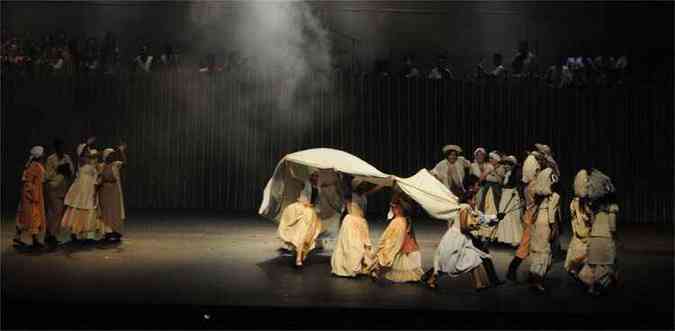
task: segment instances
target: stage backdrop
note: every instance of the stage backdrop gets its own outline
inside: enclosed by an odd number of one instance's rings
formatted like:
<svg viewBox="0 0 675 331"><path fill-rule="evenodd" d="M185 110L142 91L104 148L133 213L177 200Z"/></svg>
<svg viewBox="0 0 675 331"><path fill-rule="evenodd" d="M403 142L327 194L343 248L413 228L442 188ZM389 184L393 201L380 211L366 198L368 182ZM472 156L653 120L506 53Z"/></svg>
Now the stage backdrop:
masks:
<svg viewBox="0 0 675 331"><path fill-rule="evenodd" d="M536 142L547 143L553 148L562 172L560 189L564 199L562 208L567 215L573 177L581 166L595 166L611 176L618 190L622 210L620 222L673 222L673 86L600 89L556 89L515 84L505 85L400 80L396 79L336 77L329 84L308 92L289 94L288 83L261 83L261 77L221 75L213 76L196 73L154 73L150 75L106 77L44 77L37 79L4 76L2 88L2 176L3 210L11 212L18 205L20 173L32 144L50 145L54 136L63 137L71 154L83 134L95 133L99 150L125 140L129 145L129 162L124 174L125 203L132 208L202 208L255 212L261 200L262 191L278 160L288 153L313 147L330 147L345 150L369 162L384 172L404 176L411 176L420 168L432 168L441 158L441 146L452 143L463 146L468 155L478 146L514 153L522 163L524 150ZM386 195L380 195L371 208L384 210Z"/></svg>

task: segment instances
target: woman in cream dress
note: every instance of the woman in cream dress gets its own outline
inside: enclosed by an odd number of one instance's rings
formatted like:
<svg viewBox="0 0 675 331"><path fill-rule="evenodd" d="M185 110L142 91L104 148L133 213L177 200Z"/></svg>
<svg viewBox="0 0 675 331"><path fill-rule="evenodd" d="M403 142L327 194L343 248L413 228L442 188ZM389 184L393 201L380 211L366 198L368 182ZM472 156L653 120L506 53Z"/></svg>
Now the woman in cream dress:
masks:
<svg viewBox="0 0 675 331"><path fill-rule="evenodd" d="M119 241L122 236L122 227L125 220L125 211L122 187L121 182L120 170L126 163L126 145L123 144L117 149L123 161L113 160L115 150L111 148L103 150L103 163L100 170L101 184L99 192L100 219L102 224L106 240L112 240Z"/></svg>
<svg viewBox="0 0 675 331"><path fill-rule="evenodd" d="M304 186L297 201L287 206L282 213L278 228L278 235L290 251L294 251L296 255L295 263L296 267L302 267L305 259L311 250L316 247L316 241L320 233L323 231L321 222L315 210L314 206L318 192L315 186L319 175L315 172L310 177L309 181L305 181ZM291 172L291 174L297 179Z"/></svg>
<svg viewBox="0 0 675 331"><path fill-rule="evenodd" d="M97 169L98 153L96 150L89 150L85 148L78 151L84 155L88 154L87 163L81 163L76 179L69 189L64 200L66 207L62 222L62 228L69 230L73 241L80 239L92 239L101 230L101 226L97 216L98 200L97 186L99 183L99 173Z"/></svg>
<svg viewBox="0 0 675 331"><path fill-rule="evenodd" d="M366 184L354 179L351 186L355 188L351 195L346 201L347 214L343 220L331 260L332 273L338 276L347 277L355 277L358 275L369 274L375 262L375 257L369 235L368 223L365 217L367 203L366 196L382 188L379 186L369 191L365 189Z"/></svg>
<svg viewBox="0 0 675 331"><path fill-rule="evenodd" d="M505 174L505 169L501 163L501 157L497 151L492 151L489 155L488 163L485 167L486 171L481 179L480 188L478 195L478 201L477 210L486 215L497 215L499 211L498 207L501 197L501 186L504 180ZM478 227L477 235L486 240L493 241L497 239L497 227L483 224Z"/></svg>
<svg viewBox="0 0 675 331"><path fill-rule="evenodd" d="M514 247L517 247L521 240L523 231L522 219L523 209L523 204L518 190L518 186L520 181L517 174L517 159L512 155L505 158L502 162L505 168L506 172L503 184L499 208L499 214L503 214L503 217L497 226L496 233L496 240L501 243L505 243Z"/></svg>
<svg viewBox="0 0 675 331"><path fill-rule="evenodd" d="M416 282L420 280L423 273L421 262L421 254L413 232L410 219L406 217L406 210L410 210L409 203L398 194L392 199L391 208L394 216L380 238L376 254L376 258L375 271L371 274L376 280L383 274L386 279L395 282Z"/></svg>

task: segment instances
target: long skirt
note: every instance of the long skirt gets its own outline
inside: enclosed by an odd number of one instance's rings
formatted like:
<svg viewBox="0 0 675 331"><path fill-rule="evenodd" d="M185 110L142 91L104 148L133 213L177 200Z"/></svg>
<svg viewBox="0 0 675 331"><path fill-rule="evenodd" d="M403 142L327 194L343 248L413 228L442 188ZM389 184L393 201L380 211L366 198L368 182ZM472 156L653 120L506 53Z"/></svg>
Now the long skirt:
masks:
<svg viewBox="0 0 675 331"><path fill-rule="evenodd" d="M394 282L415 282L419 281L424 273L422 269L421 256L420 251L415 251L407 254L400 251L394 259L391 269L385 274L385 278Z"/></svg>
<svg viewBox="0 0 675 331"><path fill-rule="evenodd" d="M96 209L80 209L67 206L64 214L61 227L67 230L81 238L93 239L98 233L102 231L102 225L98 218L98 214Z"/></svg>
<svg viewBox="0 0 675 331"><path fill-rule="evenodd" d="M123 204L121 192L117 183L105 183L99 192L100 216L102 222L106 233L115 232L121 233L124 220Z"/></svg>
<svg viewBox="0 0 675 331"><path fill-rule="evenodd" d="M62 219L65 211L64 195L60 190L54 191L47 189L46 191L47 223L46 228L47 232L54 236L58 235L60 230L61 226Z"/></svg>
<svg viewBox="0 0 675 331"><path fill-rule="evenodd" d="M443 236L434 256L434 271L446 273L452 277L460 276L463 273L468 272L479 266L483 263L483 258L489 258L490 255L473 246L472 239L468 238L457 229L453 227L448 230Z"/></svg>
<svg viewBox="0 0 675 331"><path fill-rule="evenodd" d="M299 202L296 202L287 206L283 212L279 223L278 234L282 241L286 244L288 248L297 252L302 252L302 259L312 250L316 247L316 240L322 230L322 225L314 209Z"/></svg>
<svg viewBox="0 0 675 331"><path fill-rule="evenodd" d="M515 247L520 243L523 233L522 214L521 200L516 190L514 189L503 189L500 203L499 204L499 211L505 213L505 217L497 224L496 237L498 242L505 243Z"/></svg>
<svg viewBox="0 0 675 331"><path fill-rule="evenodd" d="M360 274L368 274L376 261L370 240L367 221L361 217L351 215L347 215L343 220L331 260L332 273L339 276L348 277L354 277Z"/></svg>

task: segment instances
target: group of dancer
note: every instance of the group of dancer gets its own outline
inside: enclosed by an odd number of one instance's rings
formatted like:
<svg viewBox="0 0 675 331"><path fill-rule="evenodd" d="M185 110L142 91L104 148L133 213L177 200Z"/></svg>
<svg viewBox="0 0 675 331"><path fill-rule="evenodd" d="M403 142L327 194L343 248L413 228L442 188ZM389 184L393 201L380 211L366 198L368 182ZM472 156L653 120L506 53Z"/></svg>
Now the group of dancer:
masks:
<svg viewBox="0 0 675 331"><path fill-rule="evenodd" d="M301 268L307 256L316 246L317 239L326 229L316 209L324 187L341 185L344 196L343 216L331 259L332 274L343 277L371 276L373 280L384 278L394 282L421 282L431 288L436 288L441 274L453 277L470 273L474 288L481 290L503 284L497 274L487 244L492 240L518 247L508 268L507 279L517 283L517 271L523 261L529 261L529 285L537 292L545 292L545 280L552 264L552 244L558 239L560 231L560 195L556 192L560 174L550 146L536 143L533 150L528 152L521 168L515 156L506 156L496 151L487 154L485 148L477 148L474 153L474 162L469 162L462 155L462 148L456 145L445 146L442 150L445 156L430 173L458 198L459 206L448 220L448 228L435 251L432 268L424 273L420 249L416 240L411 217L417 213L416 201L394 185L388 216L389 223L375 246L371 243L367 219L367 197L385 187L368 182L345 173L339 175L343 181L322 182L316 170L304 181L290 171L301 190L297 201L284 207L279 220L278 235L289 250L295 253L295 266ZM616 283L617 275L615 264L615 220L618 209L611 180L598 169L581 169L574 180L575 197L571 203L573 233L564 267L572 277L585 286L591 294L597 295Z"/></svg>
<svg viewBox="0 0 675 331"><path fill-rule="evenodd" d="M39 235L44 232L44 243L53 248L60 244L57 237L62 231L69 232L72 242L101 239L107 242L120 242L122 235L122 228L126 218L120 171L126 164L126 144L121 144L115 148L106 148L100 154L94 147L95 137L90 137L76 147L76 165L69 155L65 153L64 143L60 138L53 141L54 153L46 157L44 146L31 147L29 158L23 170L20 201L17 213L15 244L21 246L27 246L22 237L27 232L32 238L32 247L39 248L45 247L39 240Z"/></svg>

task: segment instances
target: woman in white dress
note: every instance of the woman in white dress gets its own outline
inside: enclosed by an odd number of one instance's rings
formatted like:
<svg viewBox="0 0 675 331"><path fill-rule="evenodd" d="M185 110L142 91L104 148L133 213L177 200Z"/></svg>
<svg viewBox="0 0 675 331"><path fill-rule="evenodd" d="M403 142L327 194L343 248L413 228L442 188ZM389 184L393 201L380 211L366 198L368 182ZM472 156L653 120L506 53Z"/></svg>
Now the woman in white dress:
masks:
<svg viewBox="0 0 675 331"><path fill-rule="evenodd" d="M367 190L367 183L362 183L359 179L354 179L351 183L353 190L346 199L347 214L343 219L337 239L335 249L331 257L331 272L337 276L348 277L355 277L358 275L368 275L370 272L375 262L375 257L369 235L369 230L366 218L367 196L382 188L381 186L376 187L371 190Z"/></svg>
<svg viewBox="0 0 675 331"><path fill-rule="evenodd" d="M71 238L75 243L79 239L94 239L97 233L101 231L102 227L97 216L98 198L97 186L99 183L99 173L97 169L98 159L98 152L93 149L89 149L85 147L79 147L77 152L80 152L80 166L75 181L70 187L65 197L64 202L66 209L62 221L62 228L69 230L71 233Z"/></svg>
<svg viewBox="0 0 675 331"><path fill-rule="evenodd" d="M416 282L420 280L423 273L421 262L421 255L418 244L417 244L410 219L406 215L406 211L410 209L410 203L405 200L400 194L395 194L390 205L394 216L380 238L376 254L376 262L373 273L370 275L375 279L380 278L381 274L387 279L393 282Z"/></svg>
<svg viewBox="0 0 675 331"><path fill-rule="evenodd" d="M524 207L520 195L518 188L520 181L520 177L518 174L518 166L516 157L512 155L502 159L502 164L504 165L506 172L503 184L499 206L499 212L498 214L501 218L496 230L496 238L498 242L507 244L517 248L521 240L523 231L522 216Z"/></svg>
<svg viewBox="0 0 675 331"><path fill-rule="evenodd" d="M467 192L462 198L459 211L448 221L448 228L435 252L433 268L426 273L429 277L426 281L426 285L431 288L436 288L439 275L446 274L453 278L470 271L475 290L480 290L503 284L497 276L490 255L474 245L475 238L473 238L470 232L482 223L492 223L494 219L490 220L473 209L475 205L475 193L477 189L477 177L471 176L467 181Z"/></svg>

